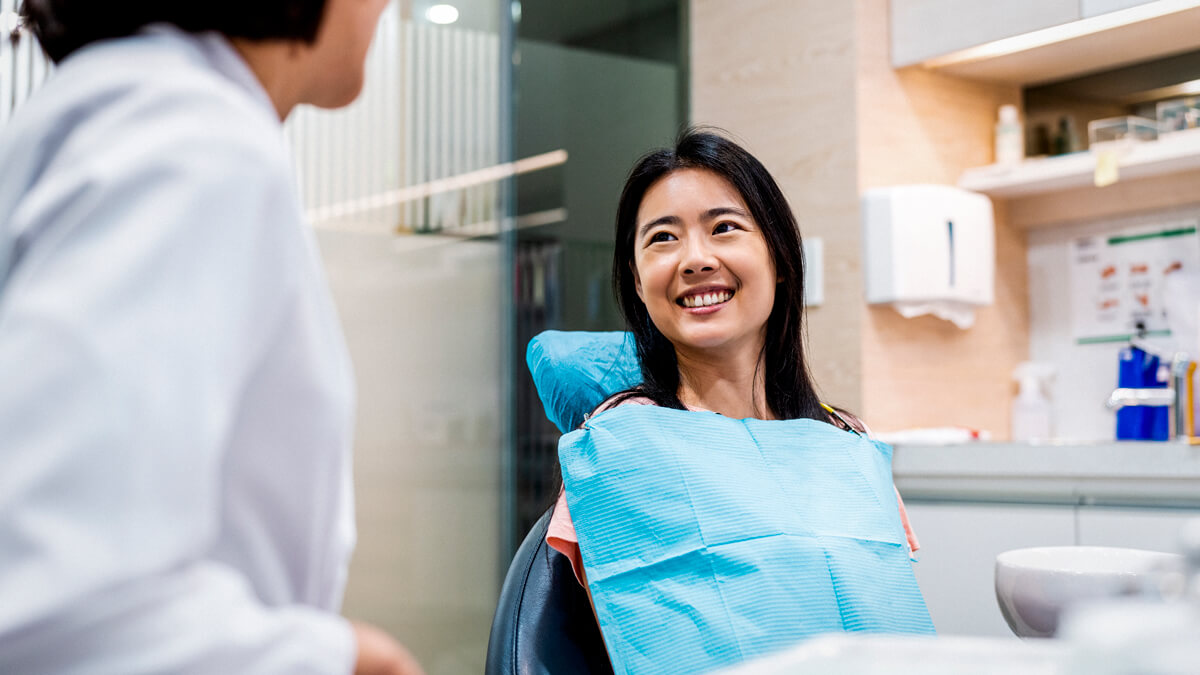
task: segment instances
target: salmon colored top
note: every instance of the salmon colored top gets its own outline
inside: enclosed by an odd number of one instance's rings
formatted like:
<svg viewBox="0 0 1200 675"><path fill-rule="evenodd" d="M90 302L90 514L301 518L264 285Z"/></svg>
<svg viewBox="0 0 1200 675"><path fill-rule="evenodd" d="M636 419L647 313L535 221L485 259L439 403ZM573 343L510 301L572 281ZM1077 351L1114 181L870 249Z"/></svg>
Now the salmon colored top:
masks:
<svg viewBox="0 0 1200 675"><path fill-rule="evenodd" d="M549 546L567 557L570 561L576 578L581 585L586 585L584 581L583 566L577 535L570 514L564 491L560 489L545 539ZM908 545L911 552L916 552L921 546L911 527L904 504L897 490L896 492L900 517L904 528ZM625 401L620 404L653 405L648 399L634 398ZM596 412L605 411L609 407L602 404Z"/></svg>

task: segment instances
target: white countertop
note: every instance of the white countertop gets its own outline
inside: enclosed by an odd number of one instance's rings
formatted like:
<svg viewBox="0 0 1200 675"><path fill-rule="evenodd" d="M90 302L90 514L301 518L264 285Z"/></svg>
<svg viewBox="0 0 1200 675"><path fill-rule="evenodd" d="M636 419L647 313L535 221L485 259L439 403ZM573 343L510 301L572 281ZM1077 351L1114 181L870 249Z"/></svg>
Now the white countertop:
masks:
<svg viewBox="0 0 1200 675"><path fill-rule="evenodd" d="M906 500L1017 502L1200 507L1200 447L1173 442L1049 443L1045 444L976 442L967 444L936 446L897 443L893 463L894 480Z"/></svg>

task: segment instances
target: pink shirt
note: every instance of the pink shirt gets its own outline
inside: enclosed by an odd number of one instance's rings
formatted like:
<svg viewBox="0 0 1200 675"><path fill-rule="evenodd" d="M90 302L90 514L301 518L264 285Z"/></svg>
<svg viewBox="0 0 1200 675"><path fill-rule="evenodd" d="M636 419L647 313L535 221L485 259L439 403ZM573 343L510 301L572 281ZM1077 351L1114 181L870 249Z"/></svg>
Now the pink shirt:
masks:
<svg viewBox="0 0 1200 675"><path fill-rule="evenodd" d="M558 497L545 539L547 544L564 555L570 560L575 576L581 585L585 585L582 560L576 532L570 514L564 491L560 489L560 493ZM919 542L911 527L904 504L897 490L896 492L900 517L905 531L907 542L912 553L920 549ZM627 404L650 405L649 399L635 399L623 401L622 405ZM602 405L596 412L608 409Z"/></svg>

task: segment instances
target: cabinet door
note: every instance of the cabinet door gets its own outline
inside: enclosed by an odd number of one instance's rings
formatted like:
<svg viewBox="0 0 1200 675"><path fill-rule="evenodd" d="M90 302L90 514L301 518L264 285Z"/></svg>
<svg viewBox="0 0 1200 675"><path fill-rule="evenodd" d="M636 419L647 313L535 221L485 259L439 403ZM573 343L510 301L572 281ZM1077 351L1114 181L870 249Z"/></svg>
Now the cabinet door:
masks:
<svg viewBox="0 0 1200 675"><path fill-rule="evenodd" d="M932 503L906 503L911 524L920 541L919 561L913 567L936 628L940 634L1006 637L1014 637L1000 612L994 593L994 565L997 554L1014 549L1038 546L1072 545L1074 541L1074 507Z"/></svg>
<svg viewBox="0 0 1200 675"><path fill-rule="evenodd" d="M891 0L891 17L892 62L894 67L902 67L962 49L1080 19L1080 0L960 0Z"/></svg>
<svg viewBox="0 0 1200 675"><path fill-rule="evenodd" d="M1083 18L1087 18L1140 5L1148 4L1153 0L1080 0L1081 13Z"/></svg>
<svg viewBox="0 0 1200 675"><path fill-rule="evenodd" d="M1179 552L1179 533L1185 521L1200 517L1200 509L1128 508L1087 507L1078 508L1079 545L1124 547L1167 552Z"/></svg>

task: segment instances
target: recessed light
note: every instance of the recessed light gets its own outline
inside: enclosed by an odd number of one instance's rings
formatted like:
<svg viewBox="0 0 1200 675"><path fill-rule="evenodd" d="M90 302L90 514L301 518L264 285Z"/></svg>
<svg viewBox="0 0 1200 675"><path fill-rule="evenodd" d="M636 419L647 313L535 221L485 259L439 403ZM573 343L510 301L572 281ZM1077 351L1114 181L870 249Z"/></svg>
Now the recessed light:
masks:
<svg viewBox="0 0 1200 675"><path fill-rule="evenodd" d="M426 19L433 23L442 25L451 24L457 21L459 17L459 11L456 7L446 4L437 4L428 8L425 13Z"/></svg>
<svg viewBox="0 0 1200 675"><path fill-rule="evenodd" d="M22 22L18 13L13 11L0 12L0 30L4 33L11 33L15 31L20 27Z"/></svg>

